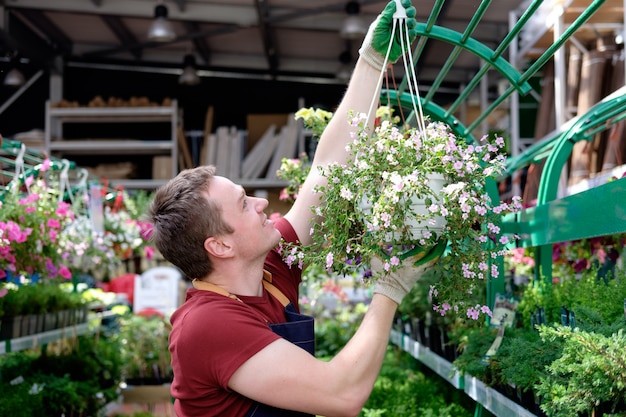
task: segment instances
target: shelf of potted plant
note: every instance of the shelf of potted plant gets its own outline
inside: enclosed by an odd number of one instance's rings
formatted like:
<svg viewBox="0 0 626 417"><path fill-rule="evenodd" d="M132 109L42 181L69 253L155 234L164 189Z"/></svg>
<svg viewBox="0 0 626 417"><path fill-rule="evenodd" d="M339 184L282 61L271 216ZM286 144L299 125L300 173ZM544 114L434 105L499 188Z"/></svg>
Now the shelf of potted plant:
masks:
<svg viewBox="0 0 626 417"><path fill-rule="evenodd" d="M470 375L462 375L450 362L438 355L409 336L393 329L390 339L391 343L395 344L421 362L435 372L442 378L451 384L454 388L462 390L472 399L497 416L535 417L535 415L499 392L487 386L477 378Z"/></svg>
<svg viewBox="0 0 626 417"><path fill-rule="evenodd" d="M445 380L458 389L463 389L464 380L460 372L457 371L451 363L407 335L392 329L390 339L391 343L395 344L427 366Z"/></svg>
<svg viewBox="0 0 626 417"><path fill-rule="evenodd" d="M0 341L0 354L40 347L45 345L62 339L84 335L91 331L89 323L82 323L71 326L52 330L16 338Z"/></svg>

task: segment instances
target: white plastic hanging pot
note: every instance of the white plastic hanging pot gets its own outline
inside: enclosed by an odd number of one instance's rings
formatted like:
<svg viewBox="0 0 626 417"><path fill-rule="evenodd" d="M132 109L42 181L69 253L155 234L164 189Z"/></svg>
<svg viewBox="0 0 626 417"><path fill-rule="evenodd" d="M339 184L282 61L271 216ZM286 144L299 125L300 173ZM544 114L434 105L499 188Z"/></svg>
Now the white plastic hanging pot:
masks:
<svg viewBox="0 0 626 417"><path fill-rule="evenodd" d="M446 225L446 219L442 216L433 216L424 200L413 196L411 199L411 209L414 216L407 218L405 224L408 228L412 242L417 242L428 235L428 233L439 235ZM429 186L435 196L439 195L446 183L444 176L438 173L429 173L427 176L429 180ZM372 204L371 200L364 196L359 204L363 214L367 217L372 216ZM385 243L392 243L395 241L394 236L399 236L399 231L389 231L385 236ZM430 216L429 220L418 220L424 216ZM373 231L379 230L379 227L370 226Z"/></svg>

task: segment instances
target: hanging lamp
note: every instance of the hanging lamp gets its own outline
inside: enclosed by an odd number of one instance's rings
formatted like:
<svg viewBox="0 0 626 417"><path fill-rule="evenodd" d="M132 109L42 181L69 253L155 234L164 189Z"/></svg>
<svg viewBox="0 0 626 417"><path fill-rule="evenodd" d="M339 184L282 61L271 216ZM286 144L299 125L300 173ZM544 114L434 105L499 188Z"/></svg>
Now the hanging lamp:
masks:
<svg viewBox="0 0 626 417"><path fill-rule="evenodd" d="M193 54L186 54L183 61L183 71L179 78L179 84L186 85L196 85L200 83L200 79L197 73L197 69L195 57Z"/></svg>
<svg viewBox="0 0 626 417"><path fill-rule="evenodd" d="M20 60L17 53L13 52L9 57L9 64L8 66L10 69L6 74L4 78L3 85L10 87L18 87L22 86L25 82L25 78L23 74L18 67Z"/></svg>
<svg viewBox="0 0 626 417"><path fill-rule="evenodd" d="M345 39L358 39L366 35L368 28L359 15L360 9L359 3L355 1L351 1L347 3L345 10L348 15L344 21L340 32L340 36Z"/></svg>
<svg viewBox="0 0 626 417"><path fill-rule="evenodd" d="M163 4L159 4L155 7L154 16L155 14L155 19L151 25L148 32L148 39L157 42L166 42L174 40L176 38L176 34L168 18L168 8Z"/></svg>

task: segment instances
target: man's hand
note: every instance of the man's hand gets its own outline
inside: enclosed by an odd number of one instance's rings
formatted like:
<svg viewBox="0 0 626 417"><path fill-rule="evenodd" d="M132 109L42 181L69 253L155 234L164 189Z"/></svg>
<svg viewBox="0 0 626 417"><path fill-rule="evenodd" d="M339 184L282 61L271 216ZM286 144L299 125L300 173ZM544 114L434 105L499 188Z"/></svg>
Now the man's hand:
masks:
<svg viewBox="0 0 626 417"><path fill-rule="evenodd" d="M391 0L370 26L367 34L359 51L360 55L371 65L375 68L382 70L392 34L392 30L394 22L394 15L396 11L396 0ZM411 4L411 0L401 0L405 15L407 16L399 20L395 33L388 60L389 63L394 63L403 55L402 44L407 49L416 37L416 19L415 21L416 10ZM406 35L404 31L405 25L401 24L403 20L406 21L406 28L408 28L409 45L406 44ZM401 10L400 15L404 15Z"/></svg>
<svg viewBox="0 0 626 417"><path fill-rule="evenodd" d="M382 294L393 300L399 305L404 297L411 289L424 273L426 269L436 263L445 250L447 245L447 241L443 240L436 245L430 248L417 250L410 255L404 256L400 268L392 272L386 272L385 264L386 262L377 257L373 258L371 262L371 267L373 276L381 276L376 281L373 292Z"/></svg>

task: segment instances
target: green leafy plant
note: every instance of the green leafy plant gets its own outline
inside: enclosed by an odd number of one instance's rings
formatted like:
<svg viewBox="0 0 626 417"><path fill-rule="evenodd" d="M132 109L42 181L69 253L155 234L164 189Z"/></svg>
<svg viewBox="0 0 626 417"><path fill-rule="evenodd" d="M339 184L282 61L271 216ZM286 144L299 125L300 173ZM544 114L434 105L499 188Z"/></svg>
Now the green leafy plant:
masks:
<svg viewBox="0 0 626 417"><path fill-rule="evenodd" d="M375 383L373 390L360 415L364 417L382 416L405 417L446 417L450 416L461 417L474 415L470 411L471 401L455 392L450 390L445 381L434 379L419 370L415 365L415 361L404 352L399 352L390 347L387 352L381 371Z"/></svg>
<svg viewBox="0 0 626 417"><path fill-rule="evenodd" d="M130 384L138 383L143 384L162 384L171 380L173 375L170 363L169 340L170 325L167 319L157 314L147 316L128 313L120 318L120 326L119 339L122 347L121 351L123 364L121 371L123 378Z"/></svg>
<svg viewBox="0 0 626 417"><path fill-rule="evenodd" d="M540 330L541 338L550 343L562 339L564 344L562 355L547 367L548 372L537 385L537 391L543 398L541 407L549 416L562 417L575 415L597 409L601 405L606 405L607 412L615 412L616 407L621 406L618 411L623 413L626 409L626 349L626 336L622 329L608 337L598 333L582 331L565 326L543 326Z"/></svg>
<svg viewBox="0 0 626 417"><path fill-rule="evenodd" d="M119 369L119 348L113 340L102 338L96 344L92 338L79 337L70 351L48 352L44 355L39 352L26 351L10 353L0 356L0 369L2 376L0 380L0 415L35 415L43 417L64 415L101 415L106 403L113 401L118 397Z"/></svg>
<svg viewBox="0 0 626 417"><path fill-rule="evenodd" d="M537 381L548 374L547 367L562 354L563 344L556 340L551 343L544 342L536 330L522 329L517 330L507 329L501 345L493 359L497 364L503 380L514 385L524 391L532 391Z"/></svg>

